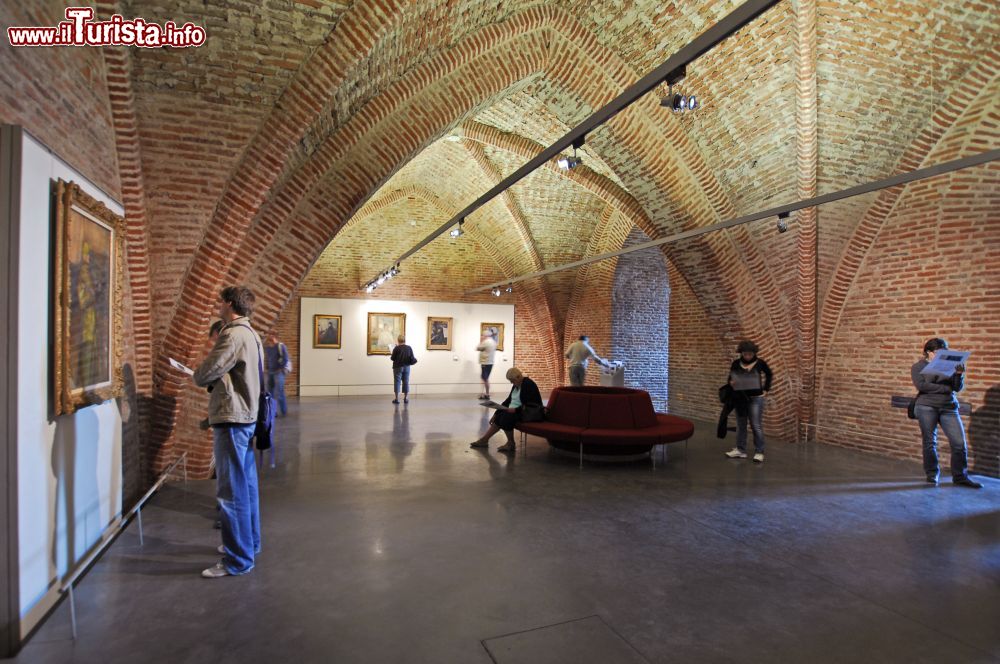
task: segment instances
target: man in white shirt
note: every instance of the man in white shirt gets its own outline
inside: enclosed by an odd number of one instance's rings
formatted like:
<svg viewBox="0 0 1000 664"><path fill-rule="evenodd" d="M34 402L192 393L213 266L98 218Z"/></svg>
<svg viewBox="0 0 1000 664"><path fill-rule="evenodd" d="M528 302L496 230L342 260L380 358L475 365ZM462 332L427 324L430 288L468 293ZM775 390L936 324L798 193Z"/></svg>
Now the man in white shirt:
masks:
<svg viewBox="0 0 1000 664"><path fill-rule="evenodd" d="M484 392L478 397L481 399L490 399L490 391L489 378L494 364L497 345L491 334L482 334L480 343L476 348L479 353L479 362L481 366L481 380L484 387Z"/></svg>
<svg viewBox="0 0 1000 664"><path fill-rule="evenodd" d="M581 335L578 340L572 343L567 350L565 356L569 361L569 375L570 385L575 386L583 386L585 381L587 367L590 358L594 359L600 364L605 367L610 366L608 362L597 355L593 348L589 344L589 337L585 335Z"/></svg>

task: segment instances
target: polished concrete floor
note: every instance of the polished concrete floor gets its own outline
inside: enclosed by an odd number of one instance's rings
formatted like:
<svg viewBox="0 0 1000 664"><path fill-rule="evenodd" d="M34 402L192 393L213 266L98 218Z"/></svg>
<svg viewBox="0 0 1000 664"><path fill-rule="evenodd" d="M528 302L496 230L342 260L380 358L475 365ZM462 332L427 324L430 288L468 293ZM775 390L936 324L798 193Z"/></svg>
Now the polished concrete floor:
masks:
<svg viewBox="0 0 1000 664"><path fill-rule="evenodd" d="M666 466L585 464L551 453L543 440L530 438L527 455L510 458L494 451L471 451L467 445L485 425L485 411L470 397L419 397L395 408L387 398L302 399L280 423L281 446L275 469L265 468L262 476L263 550L251 575L205 581L198 572L216 561L212 482L176 483L161 490L144 512L145 546L140 547L134 522L86 577L77 591L78 640L70 639L68 603L64 602L14 662L360 662L509 663L718 662L1000 662L1000 481L985 479L985 490L926 485L918 463L880 459L833 447L772 444L762 465L722 457L732 441L718 441L712 424L700 424L685 456L683 444L672 445Z"/></svg>

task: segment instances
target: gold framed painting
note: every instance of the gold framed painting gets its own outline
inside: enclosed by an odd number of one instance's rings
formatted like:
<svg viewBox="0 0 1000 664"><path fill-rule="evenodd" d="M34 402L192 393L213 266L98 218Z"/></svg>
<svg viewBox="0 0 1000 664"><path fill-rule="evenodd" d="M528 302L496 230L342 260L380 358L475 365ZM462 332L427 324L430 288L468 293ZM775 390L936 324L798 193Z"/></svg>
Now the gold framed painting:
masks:
<svg viewBox="0 0 1000 664"><path fill-rule="evenodd" d="M405 313L390 313L370 312L368 316L367 337L367 355L390 355L392 350L398 342L397 340L400 335L405 335Z"/></svg>
<svg viewBox="0 0 1000 664"><path fill-rule="evenodd" d="M53 410L55 415L68 414L86 406L103 402L122 395L123 303L124 255L125 251L124 220L81 189L77 184L60 180L52 182L53 209L55 213L53 308Z"/></svg>
<svg viewBox="0 0 1000 664"><path fill-rule="evenodd" d="M483 322L481 325L481 335L491 335L497 345L496 351L504 351L504 323L488 322Z"/></svg>
<svg viewBox="0 0 1000 664"><path fill-rule="evenodd" d="M447 317L428 317L427 324L427 350L444 350L448 351L452 350L452 340L453 318Z"/></svg>
<svg viewBox="0 0 1000 664"><path fill-rule="evenodd" d="M342 318L340 315L329 315L317 314L313 316L313 348L332 349L341 349L341 340Z"/></svg>

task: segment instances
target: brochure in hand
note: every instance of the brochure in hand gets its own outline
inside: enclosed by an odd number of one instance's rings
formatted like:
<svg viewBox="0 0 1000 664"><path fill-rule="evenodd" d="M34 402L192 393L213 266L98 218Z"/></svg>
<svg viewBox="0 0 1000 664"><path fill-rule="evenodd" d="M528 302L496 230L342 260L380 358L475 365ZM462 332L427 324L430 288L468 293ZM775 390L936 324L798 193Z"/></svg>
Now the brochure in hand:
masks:
<svg viewBox="0 0 1000 664"><path fill-rule="evenodd" d="M507 407L501 404L491 400L485 400L480 402L480 405L486 407L496 409L506 409Z"/></svg>
<svg viewBox="0 0 1000 664"><path fill-rule="evenodd" d="M189 375L193 375L195 371L179 362L173 358L168 358L168 361L171 366Z"/></svg>
<svg viewBox="0 0 1000 664"><path fill-rule="evenodd" d="M936 352L934 360L929 363L921 372L921 374L933 375L932 374L948 377L952 376L955 372L955 366L964 365L971 352L953 350L951 349L943 349Z"/></svg>

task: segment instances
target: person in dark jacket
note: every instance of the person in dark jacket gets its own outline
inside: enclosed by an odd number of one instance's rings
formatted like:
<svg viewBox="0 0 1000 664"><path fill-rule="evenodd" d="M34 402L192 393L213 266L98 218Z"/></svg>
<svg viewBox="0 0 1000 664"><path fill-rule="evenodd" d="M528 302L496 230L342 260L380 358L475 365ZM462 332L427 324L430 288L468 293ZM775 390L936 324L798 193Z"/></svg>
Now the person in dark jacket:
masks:
<svg viewBox="0 0 1000 664"><path fill-rule="evenodd" d="M762 424L765 405L765 396L771 388L773 377L772 372L765 361L757 356L758 346L751 341L745 339L737 347L739 357L731 363L728 382L735 392L735 398L745 399L746 408L737 408L737 434L736 447L725 453L728 458L747 458L746 446L747 440L746 426L749 421L753 434L755 450L753 461L759 463L764 461L765 438Z"/></svg>
<svg viewBox="0 0 1000 664"><path fill-rule="evenodd" d="M952 480L955 485L973 488L982 488L981 484L969 478L967 471L967 449L964 428L958 410L958 402L955 394L964 388L964 366L958 365L951 376L946 377L939 374L922 374L923 369L934 359L937 352L949 348L943 338L932 338L925 343L923 349L924 358L911 366L911 379L918 392L914 411L922 432L923 462L927 482L937 485L939 477L939 464L937 450L937 428L939 424L949 440L951 451L951 466Z"/></svg>
<svg viewBox="0 0 1000 664"><path fill-rule="evenodd" d="M398 344L393 348L390 358L392 362L394 379L394 397L393 404L399 404L399 395L401 386L404 397L404 403L408 403L409 382L410 366L416 363L416 359L412 349L409 345L405 344L405 336L401 334L398 337Z"/></svg>
<svg viewBox="0 0 1000 664"><path fill-rule="evenodd" d="M513 434L514 427L521 419L525 404L542 407L542 398L535 382L524 375L520 369L513 367L507 371L506 378L513 384L509 396L501 403L505 408L498 409L490 421L490 426L484 434L469 446L473 448L488 448L489 439L497 432L503 430L507 439L506 444L498 448L499 452L512 453L516 452L516 446Z"/></svg>

